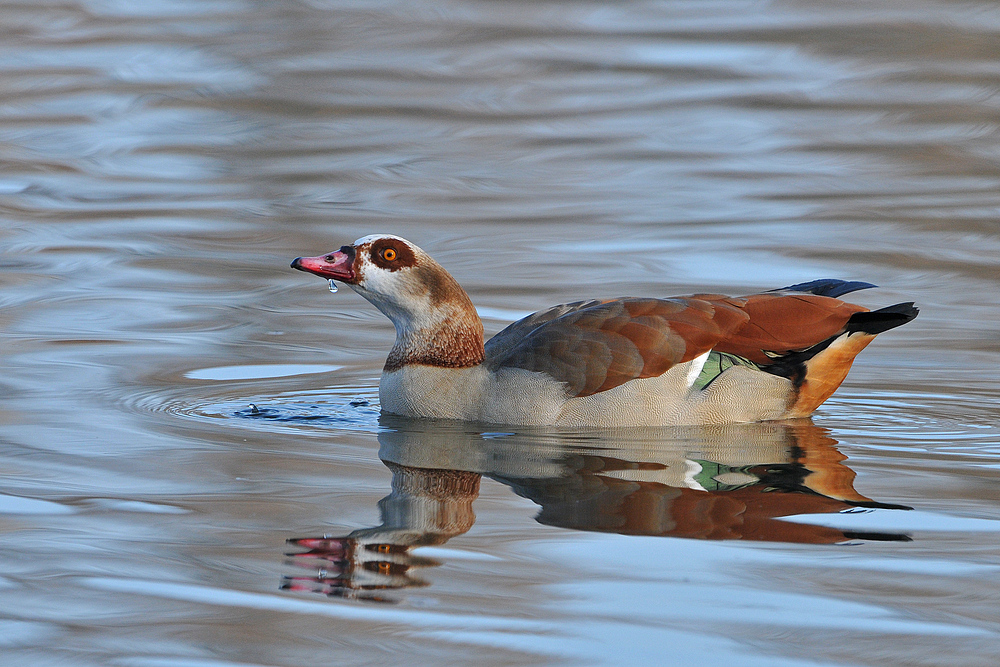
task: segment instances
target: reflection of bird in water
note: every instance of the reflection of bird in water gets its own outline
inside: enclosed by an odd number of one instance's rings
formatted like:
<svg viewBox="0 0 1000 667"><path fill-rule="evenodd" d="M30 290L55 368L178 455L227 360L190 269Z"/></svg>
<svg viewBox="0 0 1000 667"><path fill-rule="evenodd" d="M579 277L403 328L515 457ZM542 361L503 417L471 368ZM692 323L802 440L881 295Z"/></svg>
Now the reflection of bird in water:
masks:
<svg viewBox="0 0 1000 667"><path fill-rule="evenodd" d="M315 576L286 578L285 588L382 600L378 590L423 585L413 570L438 563L411 553L413 547L439 545L471 528L475 519L471 505L478 494L480 475L491 477L539 505L538 522L576 530L707 539L734 539L832 545L853 540L908 541L908 536L896 533L856 532L779 519L786 516L838 512L854 508L910 509L871 500L853 489L855 475L826 431L806 421L707 427L621 429L616 431L491 433L474 430L473 425L383 417L379 455L393 473L392 492L380 502L381 525L357 530L344 537L299 538L289 541L307 550L290 556L296 564L320 570Z"/></svg>
<svg viewBox="0 0 1000 667"><path fill-rule="evenodd" d="M819 280L740 298L708 293L667 299L627 298L587 301L557 306L516 321L484 344L483 324L468 295L445 269L419 248L399 237L375 234L327 255L293 260L292 267L347 284L392 320L398 335L384 367L379 390L382 410L397 415L478 421L497 424L617 427L639 425L738 423L808 416L841 385L855 358L878 334L912 320L918 314L912 303L901 303L874 311L835 298L874 285L836 280Z"/></svg>
<svg viewBox="0 0 1000 667"><path fill-rule="evenodd" d="M478 496L481 474L466 471L413 469L386 462L393 475L391 493L379 502L382 525L357 530L344 537L297 538L288 541L308 550L290 555L295 563L307 568L318 568L316 577L286 577L284 587L294 590L308 590L333 595L382 600L373 590L419 586L425 583L410 574L414 568L438 565L437 561L412 555L410 548L443 544L453 537L468 532L476 519L471 505Z"/></svg>

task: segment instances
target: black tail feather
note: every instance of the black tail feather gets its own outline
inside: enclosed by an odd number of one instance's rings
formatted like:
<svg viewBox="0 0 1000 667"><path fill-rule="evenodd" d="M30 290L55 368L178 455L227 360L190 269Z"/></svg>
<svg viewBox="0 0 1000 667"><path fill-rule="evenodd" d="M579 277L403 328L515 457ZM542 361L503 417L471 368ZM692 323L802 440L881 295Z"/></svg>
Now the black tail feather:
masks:
<svg viewBox="0 0 1000 667"><path fill-rule="evenodd" d="M913 510L913 507L900 504L884 503L876 501L862 501L844 500L844 502L856 507L878 509L909 510Z"/></svg>
<svg viewBox="0 0 1000 667"><path fill-rule="evenodd" d="M862 332L875 335L904 324L915 318L919 312L912 301L893 305L875 311L854 313L849 320L845 329L850 333Z"/></svg>
<svg viewBox="0 0 1000 667"><path fill-rule="evenodd" d="M844 536L849 539L857 539L875 541L912 542L912 537L903 533L875 532L864 531L843 531Z"/></svg>
<svg viewBox="0 0 1000 667"><path fill-rule="evenodd" d="M797 284L771 291L794 291L810 293L821 296L836 297L855 291L877 287L876 285L869 283L857 281L845 281L837 279L820 279Z"/></svg>

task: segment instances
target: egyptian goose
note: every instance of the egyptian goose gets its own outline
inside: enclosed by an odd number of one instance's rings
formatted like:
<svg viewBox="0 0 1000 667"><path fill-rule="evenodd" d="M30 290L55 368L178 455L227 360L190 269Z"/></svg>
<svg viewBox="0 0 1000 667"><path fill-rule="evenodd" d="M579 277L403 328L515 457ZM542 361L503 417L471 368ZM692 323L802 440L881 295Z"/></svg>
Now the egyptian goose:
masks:
<svg viewBox="0 0 1000 667"><path fill-rule="evenodd" d="M909 302L872 311L834 298L873 284L824 279L739 298L709 293L669 298L625 298L584 301L552 307L511 324L484 344L483 325L468 295L445 269L414 244L393 235L370 235L327 255L295 258L291 267L346 284L391 319L397 335L382 372L379 390L382 411L404 416L454 419L513 425L598 426L712 424L796 418L809 415L841 385L856 355L880 333L910 321L919 311Z"/></svg>

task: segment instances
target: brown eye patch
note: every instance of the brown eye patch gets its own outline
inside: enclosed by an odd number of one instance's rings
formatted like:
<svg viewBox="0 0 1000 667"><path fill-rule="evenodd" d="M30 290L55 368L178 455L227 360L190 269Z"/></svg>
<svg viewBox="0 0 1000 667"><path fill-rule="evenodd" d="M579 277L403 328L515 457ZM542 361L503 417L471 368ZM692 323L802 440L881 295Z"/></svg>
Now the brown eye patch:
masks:
<svg viewBox="0 0 1000 667"><path fill-rule="evenodd" d="M372 243L370 253L372 262L378 267L392 271L415 265L416 259L412 250L407 244L395 239L381 239Z"/></svg>

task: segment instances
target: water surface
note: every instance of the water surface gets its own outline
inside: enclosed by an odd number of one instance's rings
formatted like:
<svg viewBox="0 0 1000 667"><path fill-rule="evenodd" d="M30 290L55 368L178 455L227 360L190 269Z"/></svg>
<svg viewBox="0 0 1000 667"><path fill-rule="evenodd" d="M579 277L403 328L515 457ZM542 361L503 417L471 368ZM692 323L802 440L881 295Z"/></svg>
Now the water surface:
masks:
<svg viewBox="0 0 1000 667"><path fill-rule="evenodd" d="M342 664L610 664L797 665L993 665L1000 650L1000 418L1000 182L998 118L1000 12L989 2L571 2L73 1L23 0L0 11L0 197L2 368L0 379L0 647L5 665L299 665L318 661ZM870 281L882 287L856 296L868 306L915 300L922 315L866 349L842 389L807 423L590 433L404 422L379 416L376 382L394 333L387 320L359 297L287 268L291 257L320 254L377 230L406 236L432 253L470 291L490 334L530 311L583 298L756 291L822 277Z"/></svg>

